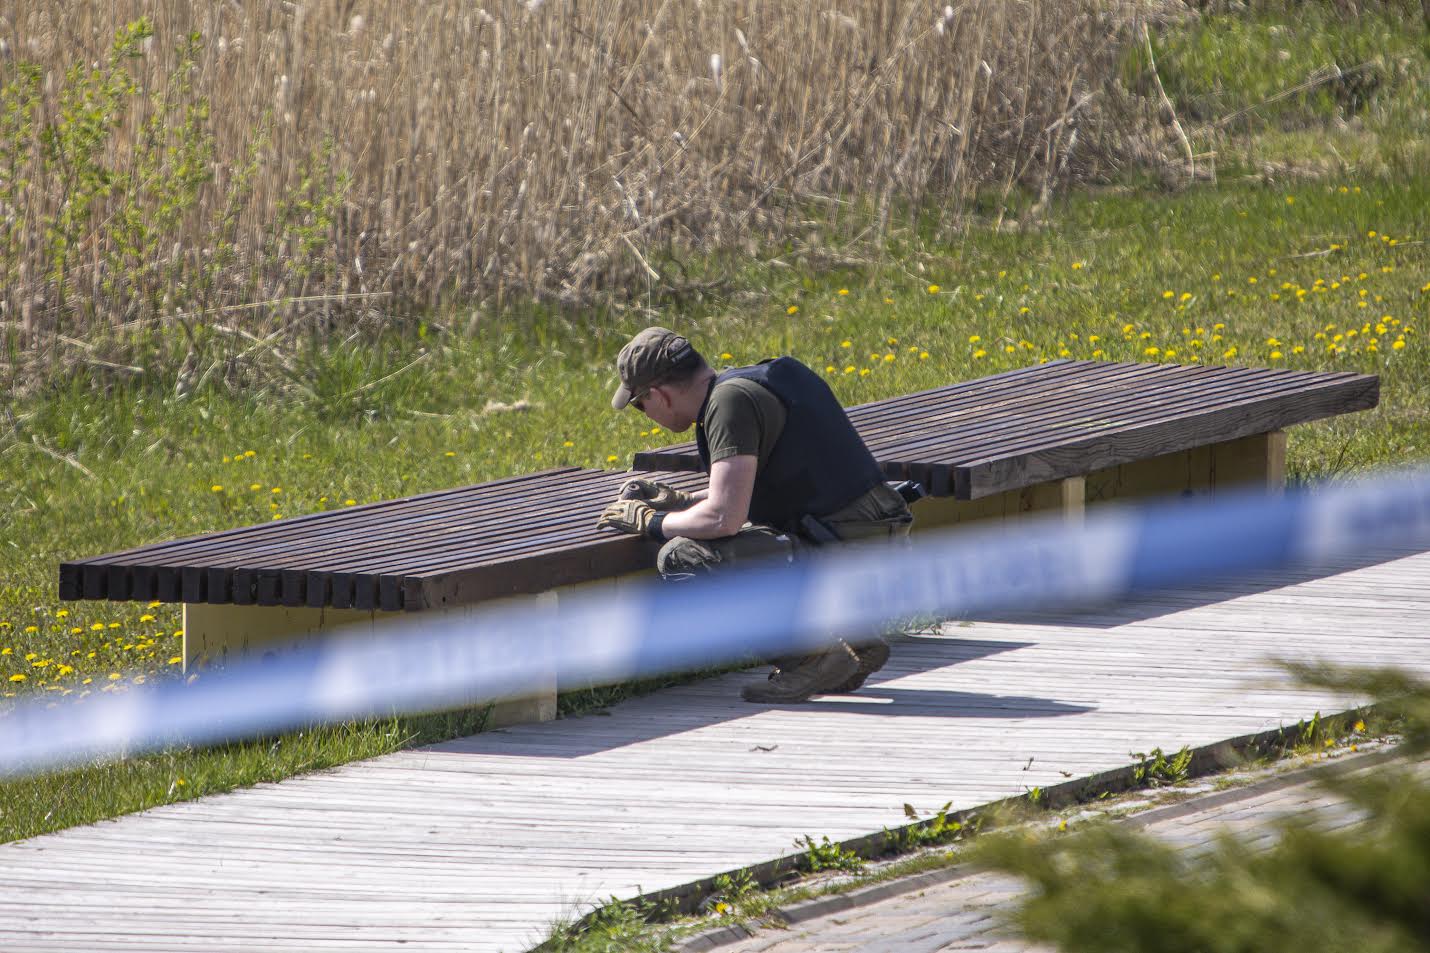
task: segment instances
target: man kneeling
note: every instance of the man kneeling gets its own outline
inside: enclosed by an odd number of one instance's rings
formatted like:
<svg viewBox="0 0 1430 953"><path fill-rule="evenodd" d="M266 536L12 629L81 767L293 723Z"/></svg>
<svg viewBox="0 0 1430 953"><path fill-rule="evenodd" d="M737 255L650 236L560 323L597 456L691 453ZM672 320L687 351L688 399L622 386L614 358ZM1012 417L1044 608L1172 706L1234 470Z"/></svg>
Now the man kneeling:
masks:
<svg viewBox="0 0 1430 953"><path fill-rule="evenodd" d="M886 483L881 470L827 384L811 368L788 356L716 373L683 335L655 326L638 333L621 351L616 362L620 383L611 403L618 410L630 404L668 431L682 432L694 425L701 462L709 477L708 489L692 494L649 480L629 480L622 488L621 499L606 508L597 525L664 540L656 566L665 579L681 579L758 559L793 559L797 547L839 541L905 538L914 519L903 496ZM888 660L889 647L875 636L842 641L808 656L779 659L768 681L746 687L741 694L748 702L797 703L817 693L854 691Z"/></svg>

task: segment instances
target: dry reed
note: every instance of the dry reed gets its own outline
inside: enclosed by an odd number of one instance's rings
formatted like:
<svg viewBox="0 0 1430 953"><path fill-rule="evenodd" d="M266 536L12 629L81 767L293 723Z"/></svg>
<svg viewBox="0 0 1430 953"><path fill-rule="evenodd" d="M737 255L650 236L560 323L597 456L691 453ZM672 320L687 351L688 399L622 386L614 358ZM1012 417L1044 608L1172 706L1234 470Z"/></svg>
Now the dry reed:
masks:
<svg viewBox="0 0 1430 953"><path fill-rule="evenodd" d="M124 68L139 86L115 117L101 160L122 187L142 161L146 121L168 100L211 106L188 135L212 136L207 173L178 214L136 187L101 195L59 278L46 254L45 228L74 200L33 141L10 164L12 202L0 210L12 238L0 300L12 358L66 335L196 321L218 312L258 333L287 302L319 300L330 308L378 294L390 314L474 299L497 307L514 294L570 303L643 291L662 281L670 257L716 248L748 252L773 239L873 237L920 209L951 227L969 189L1023 182L1042 186L1119 161L1106 104L1129 11L1102 0L967 0L952 6L896 0L783 0L505 0L482 9L470 0L226 0L1 0L0 85L15 80L20 62L38 64L43 77L36 129L56 122L66 70L77 63L101 63L123 23L147 16L155 34ZM116 221L126 213L165 233L145 252L116 248ZM193 68L176 76L177 46L191 30L203 37ZM172 110L160 140L172 144L184 135Z"/></svg>

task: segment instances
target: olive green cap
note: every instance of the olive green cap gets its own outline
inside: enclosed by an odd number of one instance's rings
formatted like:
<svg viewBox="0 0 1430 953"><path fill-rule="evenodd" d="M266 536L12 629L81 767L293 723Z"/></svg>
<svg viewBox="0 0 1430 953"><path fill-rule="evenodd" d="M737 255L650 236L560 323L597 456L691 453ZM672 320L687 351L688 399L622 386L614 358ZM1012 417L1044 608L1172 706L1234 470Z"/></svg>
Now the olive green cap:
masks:
<svg viewBox="0 0 1430 953"><path fill-rule="evenodd" d="M620 384L612 399L613 409L622 409L635 397L642 395L676 369L694 365L700 358L688 339L668 329L660 327L648 327L637 334L622 348L616 361Z"/></svg>

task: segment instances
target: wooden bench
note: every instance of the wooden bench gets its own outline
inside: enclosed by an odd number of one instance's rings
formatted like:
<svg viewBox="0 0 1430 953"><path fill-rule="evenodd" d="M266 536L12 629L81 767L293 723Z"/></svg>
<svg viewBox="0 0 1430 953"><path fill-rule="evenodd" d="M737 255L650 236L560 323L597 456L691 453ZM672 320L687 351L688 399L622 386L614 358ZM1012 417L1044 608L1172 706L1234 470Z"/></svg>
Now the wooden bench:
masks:
<svg viewBox="0 0 1430 953"><path fill-rule="evenodd" d="M61 599L156 600L183 604L185 668L249 653L282 650L338 625L362 632L406 611L461 612L498 597L544 593L651 572L656 543L594 529L595 519L629 472L566 468L131 549L59 566ZM1377 377L1261 369L1059 361L853 407L849 415L890 479L918 479L932 494L916 505L916 529L1055 510L1075 518L1090 504L1155 494L1197 494L1253 484L1276 490L1284 483L1285 426L1377 405ZM634 466L688 490L705 485L692 443L635 454ZM555 717L555 683L539 696L505 701L494 711L494 724Z"/></svg>

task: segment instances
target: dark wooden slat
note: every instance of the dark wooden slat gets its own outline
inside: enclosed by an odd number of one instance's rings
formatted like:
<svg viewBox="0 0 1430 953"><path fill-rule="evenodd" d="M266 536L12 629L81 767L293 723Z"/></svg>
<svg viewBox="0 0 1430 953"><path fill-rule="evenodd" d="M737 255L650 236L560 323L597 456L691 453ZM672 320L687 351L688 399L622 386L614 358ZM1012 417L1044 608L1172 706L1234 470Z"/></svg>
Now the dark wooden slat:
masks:
<svg viewBox="0 0 1430 953"><path fill-rule="evenodd" d="M582 471L580 467L562 467L530 474L524 474L469 486L432 492L359 506L293 517L281 521L283 528L300 527L314 521L341 518L371 519L373 515L395 507L497 487L553 477L557 475ZM196 543L207 544L234 536L251 533L257 529L276 525L262 523L260 527L246 526L118 551L88 560L80 561L81 565L91 562L127 562L126 558L137 554L149 557L142 561L152 564L167 561L152 557Z"/></svg>
<svg viewBox="0 0 1430 953"><path fill-rule="evenodd" d="M59 568L59 582L58 595L60 600L67 601L74 601L83 598L83 571L81 565L77 563L62 563Z"/></svg>
<svg viewBox="0 0 1430 953"><path fill-rule="evenodd" d="M242 556L268 568L299 567L312 571L344 569L357 572L372 572L379 565L387 567L395 555L427 552L434 546L461 549L469 562L482 556L469 550L486 540L505 547L545 530L565 531L592 527L601 505L611 497L626 474L611 474L610 479L599 485L585 487L574 494L554 487L546 497L531 501L536 511L545 515L535 519L519 511L507 511L500 520L479 521L459 520L455 528L436 526L415 527L399 539L382 540L359 548L352 544L333 550L318 542L306 550L246 551ZM685 485L704 483L686 478Z"/></svg>
<svg viewBox="0 0 1430 953"><path fill-rule="evenodd" d="M303 563L309 568L321 568L325 559L336 559L346 566L359 567L365 554L386 555L396 544L416 538L420 540L448 525L477 527L494 535L526 525L545 525L553 518L572 518L569 509L584 502L611 499L625 474L614 474L612 479L598 482L589 481L574 487L551 487L542 495L525 500L520 508L507 502L496 509L504 515L495 519L485 515L492 511L485 508L475 515L464 512L429 515L419 518L396 520L386 535L368 531L340 535L314 534L297 542L282 541L271 543L259 538L246 548L223 554L222 558L275 568ZM527 507L539 513L551 513L555 516L533 518L527 514Z"/></svg>
<svg viewBox="0 0 1430 953"><path fill-rule="evenodd" d="M1045 447L1060 445L1071 439L1083 439L1090 434L1109 437L1130 432L1150 423L1223 407L1238 406L1249 400L1274 399L1286 394L1310 392L1306 384L1266 376L1253 380L1225 381L1194 391L1176 388L1140 396L1130 411L1122 409L1123 401L1113 397L1079 406L1067 412L1033 420L1010 418L1008 432L985 431L984 439L967 443L959 448L965 460L1023 452L1035 452ZM928 452L918 440L902 447L903 452L921 454ZM1096 428L1086 427L1087 422L1098 423ZM1321 385L1335 387L1354 386L1343 384ZM1192 444L1176 449L1189 449Z"/></svg>
<svg viewBox="0 0 1430 953"><path fill-rule="evenodd" d="M304 605L306 601L307 574L306 570L298 569L283 569L281 573L281 583L280 600L283 605L293 607Z"/></svg>
<svg viewBox="0 0 1430 953"><path fill-rule="evenodd" d="M200 537L178 551L170 552L167 543L160 549L137 550L119 554L112 561L121 564L134 561L178 563L228 561L255 562L254 547L268 547L294 540L309 544L314 540L379 539L385 525L407 526L422 515L469 514L476 519L484 509L512 507L516 502L506 496L486 500L479 492L467 501L446 499L436 502L434 509L402 510L381 513L357 523L347 518L351 510L345 510L313 515L319 521L297 526L298 520L261 524L227 532L212 546ZM609 475L613 471L582 471L573 481L577 486ZM503 493L525 497L529 492L528 487L516 491L504 486ZM422 507L434 505L428 500Z"/></svg>
<svg viewBox="0 0 1430 953"><path fill-rule="evenodd" d="M209 567L206 587L207 601L212 604L223 604L232 602L231 572L228 568L220 567Z"/></svg>
<svg viewBox="0 0 1430 953"><path fill-rule="evenodd" d="M898 426L871 432L865 439L872 447L890 441L941 440L950 430L970 438L982 433L994 433L1002 436L1017 432L1018 424L1028 420L1054 419L1079 412L1082 408L1109 403L1131 406L1161 394L1180 392L1193 387L1200 390L1230 385L1234 377L1221 368L1188 368L1186 374L1175 373L1180 369L1167 366L1155 366L1099 380L1091 379L1029 395L1014 395L970 408L942 409L902 422Z"/></svg>
<svg viewBox="0 0 1430 953"><path fill-rule="evenodd" d="M107 571L106 592L106 599L113 601L127 601L130 597L130 577L126 568L114 566L109 566Z"/></svg>
<svg viewBox="0 0 1430 953"><path fill-rule="evenodd" d="M1347 406L1368 410L1378 401L1378 381L1361 383L1359 399L1351 405L1339 388L1316 393L1295 392L1268 401L1261 399L1247 401L1242 406L1222 408L1141 428L1134 438L1123 438L1112 444L1100 437L1047 449L1035 454L1024 453L970 463L960 470L960 479L967 479L973 487L1042 482L1159 455L1162 447L1181 445L1191 441L1206 443L1235 439L1282 428L1293 423L1342 413Z"/></svg>
<svg viewBox="0 0 1430 953"><path fill-rule="evenodd" d="M231 596L234 605L254 605L256 601L256 574L253 569L246 567L237 567L232 570L230 578Z"/></svg>
<svg viewBox="0 0 1430 953"><path fill-rule="evenodd" d="M404 607L404 600L403 577L394 575L385 574L380 576L378 581L379 597L379 607L386 611L401 611Z"/></svg>
<svg viewBox="0 0 1430 953"><path fill-rule="evenodd" d="M103 565L85 564L82 571L82 586L83 598L91 600L103 599L107 596L108 574L107 567Z"/></svg>
<svg viewBox="0 0 1430 953"><path fill-rule="evenodd" d="M329 604L331 596L331 574L326 572L318 571L307 572L305 604L314 608L321 608Z"/></svg>
<svg viewBox="0 0 1430 953"><path fill-rule="evenodd" d="M196 566L179 566L180 592L182 600L187 603L200 603L205 601L207 574L205 568Z"/></svg>
<svg viewBox="0 0 1430 953"><path fill-rule="evenodd" d="M991 455L997 448L1018 445L1031 450L1070 439L1070 428L1080 428L1083 422L1110 414L1120 418L1124 426L1164 416L1167 408L1197 407L1204 404L1240 398L1249 391L1266 392L1303 388L1294 382L1281 382L1271 375L1253 380L1235 380L1224 377L1194 391L1165 380L1160 386L1126 394L1112 393L1085 396L1081 403L1068 403L1060 410L1028 414L1015 410L1004 414L1000 421L986 421L948 433L932 433L888 443L875 443L877 455L908 459L942 458L956 464L970 458ZM1107 433L1115 429L1102 427L1098 432Z"/></svg>
<svg viewBox="0 0 1430 953"><path fill-rule="evenodd" d="M1109 436L1133 431L1149 423L1182 417L1186 414L1242 405L1249 401L1276 399L1288 394L1322 392L1328 388L1354 390L1360 386L1357 382L1331 383L1312 388L1304 384L1270 378L1208 389L1208 393L1177 391L1148 398L1132 412L1121 414L1114 424L1098 427L1097 433ZM1022 433L1014 433L985 440L970 448L970 455L987 456L1036 451L1044 447L1065 442L1069 435L1066 427L1040 426L1040 422L1029 427ZM1082 409L1084 415L1101 415L1108 407L1104 405Z"/></svg>
<svg viewBox="0 0 1430 953"><path fill-rule="evenodd" d="M343 609L351 608L354 603L355 588L352 574L344 572L332 572L329 578L329 583L331 592L330 603L333 607Z"/></svg>
<svg viewBox="0 0 1430 953"><path fill-rule="evenodd" d="M275 606L280 604L279 595L279 588L281 581L281 576L279 572L267 569L259 569L256 573L256 584L255 601L258 606Z"/></svg>
<svg viewBox="0 0 1430 953"><path fill-rule="evenodd" d="M157 599L157 581L156 574L151 567L137 566L131 568L132 599L151 601Z"/></svg>
<svg viewBox="0 0 1430 953"><path fill-rule="evenodd" d="M164 602L173 603L181 601L181 595L178 572L176 568L170 567L154 567L156 583L155 598Z"/></svg>
<svg viewBox="0 0 1430 953"><path fill-rule="evenodd" d="M354 593L353 598L353 608L366 611L376 609L378 604L377 580L375 576L364 574L353 574Z"/></svg>

